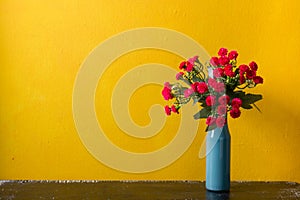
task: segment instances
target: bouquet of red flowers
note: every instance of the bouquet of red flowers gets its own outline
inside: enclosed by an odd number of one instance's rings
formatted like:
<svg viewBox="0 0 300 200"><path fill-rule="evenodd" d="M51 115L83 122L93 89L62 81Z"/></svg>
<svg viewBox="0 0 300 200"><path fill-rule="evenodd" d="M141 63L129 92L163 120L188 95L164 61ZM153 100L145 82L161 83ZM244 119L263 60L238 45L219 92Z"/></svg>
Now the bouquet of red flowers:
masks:
<svg viewBox="0 0 300 200"><path fill-rule="evenodd" d="M205 67L199 60L197 55L185 61L181 62L179 66L180 72L176 75L176 79L185 82L185 86L178 82L173 84L166 82L162 91L162 94L165 100L175 100L171 106L165 106L165 111L167 115L171 115L171 113L178 113L182 105L187 103L192 100L194 104L199 103L202 108L194 116L195 119L206 118L207 130L211 130L217 127L223 127L226 122L227 113L228 111L232 118L238 118L241 114L240 108L249 109L255 107L260 111L255 102L262 99L262 95L246 93L243 89L248 88L252 88L259 84L263 84L263 78L257 75L258 65L253 61L247 65L245 64L237 65L238 52L234 51L227 52L229 51L225 48L221 48L218 52L218 57L212 57Z"/></svg>

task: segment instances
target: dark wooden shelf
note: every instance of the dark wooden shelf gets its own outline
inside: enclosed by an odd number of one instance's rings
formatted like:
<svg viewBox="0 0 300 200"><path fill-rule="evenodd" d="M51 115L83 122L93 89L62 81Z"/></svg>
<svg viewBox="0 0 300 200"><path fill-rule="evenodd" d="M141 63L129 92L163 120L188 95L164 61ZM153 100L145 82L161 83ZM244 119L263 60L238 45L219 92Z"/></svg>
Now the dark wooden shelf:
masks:
<svg viewBox="0 0 300 200"><path fill-rule="evenodd" d="M298 183L284 182L231 182L231 189L229 193L216 193L206 191L204 182L190 181L0 181L0 199L79 199L104 199L108 200L121 199L139 200L148 199L185 199L192 200L196 199L217 200L224 200L228 199L233 200L246 200L269 199L280 199L289 200L300 199L300 186Z"/></svg>

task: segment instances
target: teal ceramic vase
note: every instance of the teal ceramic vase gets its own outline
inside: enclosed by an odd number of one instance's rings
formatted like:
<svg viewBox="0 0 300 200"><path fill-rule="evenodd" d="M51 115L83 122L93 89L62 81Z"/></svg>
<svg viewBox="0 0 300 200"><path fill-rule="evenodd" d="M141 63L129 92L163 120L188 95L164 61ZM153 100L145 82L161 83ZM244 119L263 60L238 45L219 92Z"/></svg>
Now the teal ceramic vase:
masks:
<svg viewBox="0 0 300 200"><path fill-rule="evenodd" d="M215 128L214 130L208 131L206 138L206 189L210 191L225 192L230 190L230 141L231 139L227 123L221 128Z"/></svg>

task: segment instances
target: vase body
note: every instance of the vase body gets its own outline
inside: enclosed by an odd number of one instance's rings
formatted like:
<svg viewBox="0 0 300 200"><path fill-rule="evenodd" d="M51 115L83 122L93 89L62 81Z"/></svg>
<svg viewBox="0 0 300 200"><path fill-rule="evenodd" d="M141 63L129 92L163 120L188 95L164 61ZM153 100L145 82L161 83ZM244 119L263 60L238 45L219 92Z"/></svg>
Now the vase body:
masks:
<svg viewBox="0 0 300 200"><path fill-rule="evenodd" d="M230 145L231 139L227 123L221 128L217 128L208 132L206 138L206 189L212 191L229 191L230 187Z"/></svg>

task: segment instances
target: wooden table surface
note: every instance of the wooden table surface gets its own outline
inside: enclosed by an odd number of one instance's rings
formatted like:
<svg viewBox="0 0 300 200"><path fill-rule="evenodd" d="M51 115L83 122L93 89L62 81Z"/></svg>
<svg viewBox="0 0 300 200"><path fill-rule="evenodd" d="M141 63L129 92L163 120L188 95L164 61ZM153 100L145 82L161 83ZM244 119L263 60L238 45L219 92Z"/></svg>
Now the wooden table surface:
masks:
<svg viewBox="0 0 300 200"><path fill-rule="evenodd" d="M289 200L300 199L300 186L298 183L284 182L231 182L231 189L229 193L215 193L206 191L204 182L190 181L0 181L0 199L24 199L28 200L41 199L102 199L108 200L121 199L129 200L160 199L183 199L192 200L196 199L215 200L224 200L228 199L233 200L246 200L269 199L280 199Z"/></svg>

